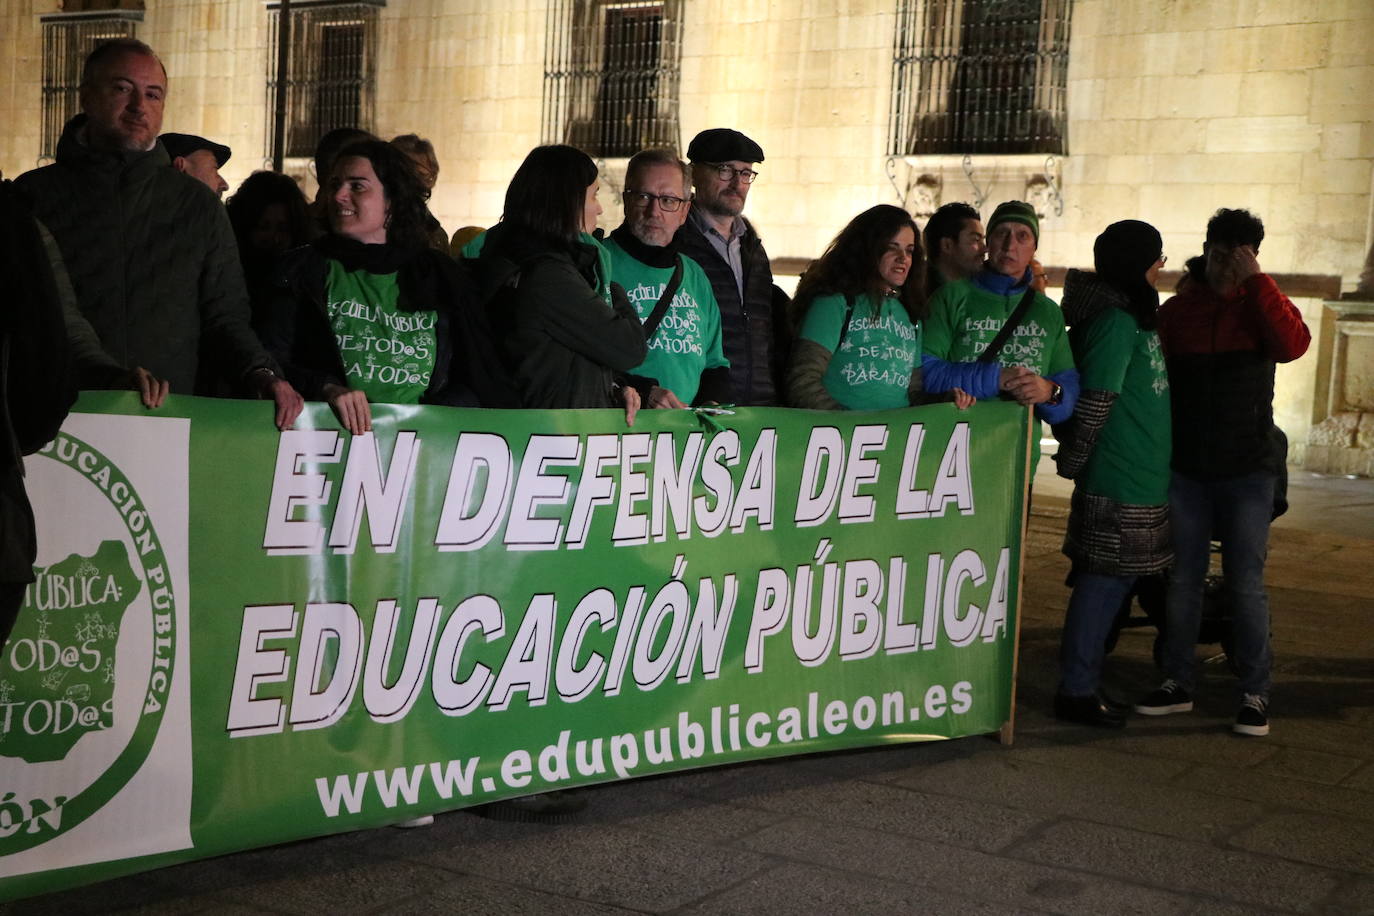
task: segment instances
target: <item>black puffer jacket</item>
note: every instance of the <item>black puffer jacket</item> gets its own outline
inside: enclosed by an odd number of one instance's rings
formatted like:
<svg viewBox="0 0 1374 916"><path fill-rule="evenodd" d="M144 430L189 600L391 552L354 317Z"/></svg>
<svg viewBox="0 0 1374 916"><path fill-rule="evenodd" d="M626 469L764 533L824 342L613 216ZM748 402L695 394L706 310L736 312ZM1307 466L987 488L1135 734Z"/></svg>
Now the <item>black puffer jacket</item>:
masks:
<svg viewBox="0 0 1374 916"><path fill-rule="evenodd" d="M67 124L58 146L56 163L22 174L15 184L32 200L34 212L56 239L80 306L108 354L127 369L139 365L170 382L173 393L194 393L201 343L222 357L225 369L236 382L256 368L276 368L250 327L248 302L234 236L224 208L204 184L171 168L168 155L160 142L150 152L102 152L84 144L85 115L78 115Z"/></svg>
<svg viewBox="0 0 1374 916"><path fill-rule="evenodd" d="M732 269L690 217L677 232L675 241L681 253L697 261L709 277L721 314L723 352L730 365L730 379L736 403L743 406L771 406L780 403L780 393L786 389L784 379L791 336L786 296L774 287L769 258L756 232L746 219L746 231L740 239L744 294L742 299Z"/></svg>
<svg viewBox="0 0 1374 916"><path fill-rule="evenodd" d="M1286 439L1272 421L1276 363L1293 361L1306 352L1312 338L1300 312L1269 276L1260 272L1224 296L1211 289L1203 278L1192 278L1178 294L1165 302L1159 313L1159 330L1168 365L1173 416L1173 470L1201 479L1225 479L1256 472L1285 473Z"/></svg>

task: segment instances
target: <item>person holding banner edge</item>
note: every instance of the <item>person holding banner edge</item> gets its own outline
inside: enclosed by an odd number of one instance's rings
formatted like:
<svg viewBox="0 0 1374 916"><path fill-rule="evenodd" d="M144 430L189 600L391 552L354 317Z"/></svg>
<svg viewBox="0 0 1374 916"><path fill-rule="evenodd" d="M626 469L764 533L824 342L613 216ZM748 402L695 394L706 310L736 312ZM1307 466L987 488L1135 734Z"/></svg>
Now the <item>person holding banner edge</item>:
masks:
<svg viewBox="0 0 1374 916"><path fill-rule="evenodd" d="M629 371L644 362L648 350L639 318L619 284L610 281L609 254L591 234L602 209L597 199L600 183L596 164L584 152L563 144L533 148L513 176L506 193L501 222L464 248L464 255L474 264L497 350L518 394L519 407L538 409L625 407L628 426L651 387L652 380L629 378Z"/></svg>
<svg viewBox="0 0 1374 916"><path fill-rule="evenodd" d="M469 281L450 257L427 248L425 191L404 154L380 140L363 140L342 149L329 176L326 206L331 232L285 257L265 306L257 310L260 335L293 384L308 398L328 402L342 425L356 436L372 430L371 401L397 404L434 403L452 406L499 406L502 397L491 375L480 371L486 338L469 305Z"/></svg>
<svg viewBox="0 0 1374 916"><path fill-rule="evenodd" d="M860 409L895 408L918 402L921 392L921 333L925 309L923 257L916 225L905 209L880 204L854 217L802 277L794 303L794 321L800 329L788 374L788 400L792 406L814 409ZM973 404L973 399L957 387L952 390L961 409Z"/></svg>
<svg viewBox="0 0 1374 916"><path fill-rule="evenodd" d="M922 365L925 391L938 394L959 387L977 399L1004 396L1034 409L1038 419L1054 424L1070 418L1078 396L1079 381L1060 310L1054 302L1034 288L1030 264L1038 247L1039 218L1030 204L1010 200L998 206L987 224L988 262L973 277L944 284L933 296L923 336Z"/></svg>
<svg viewBox="0 0 1374 916"><path fill-rule="evenodd" d="M699 264L679 251L675 234L687 219L691 206L690 171L672 150L650 148L636 153L627 164L624 196L625 220L601 243L610 256L611 279L622 285L644 324L649 356L633 373L657 379L644 403L654 409L730 403L732 399L729 362L724 358L720 313L710 281Z"/></svg>
<svg viewBox="0 0 1374 916"><path fill-rule="evenodd" d="M1069 270L1062 305L1083 387L1072 418L1054 428L1061 445L1055 458L1059 475L1075 482L1063 552L1072 560L1072 590L1061 639L1061 679L1054 701L1055 718L1094 727L1120 728L1130 707L1105 697L1099 686L1107 633L1138 578L1164 572L1172 563L1168 499L1171 434L1169 381L1158 332L1156 280L1165 262L1160 234L1146 222L1127 220L1112 224L1097 237L1094 248L1096 273Z"/></svg>

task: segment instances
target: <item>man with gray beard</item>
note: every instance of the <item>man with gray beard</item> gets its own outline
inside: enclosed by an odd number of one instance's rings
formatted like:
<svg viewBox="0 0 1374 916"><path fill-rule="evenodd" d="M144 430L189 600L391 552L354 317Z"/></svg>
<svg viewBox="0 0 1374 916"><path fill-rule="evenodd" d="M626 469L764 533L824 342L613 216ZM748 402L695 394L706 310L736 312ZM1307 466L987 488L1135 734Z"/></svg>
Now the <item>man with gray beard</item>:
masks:
<svg viewBox="0 0 1374 916"><path fill-rule="evenodd" d="M611 258L611 280L624 287L644 326L649 352L644 363L632 372L656 380L645 405L649 407L679 408L694 404L716 404L730 401L730 371L722 350L721 315L709 280L699 264L678 252L675 238L690 212L688 167L671 150L651 149L638 152L628 163L624 194L625 220L603 243Z"/></svg>

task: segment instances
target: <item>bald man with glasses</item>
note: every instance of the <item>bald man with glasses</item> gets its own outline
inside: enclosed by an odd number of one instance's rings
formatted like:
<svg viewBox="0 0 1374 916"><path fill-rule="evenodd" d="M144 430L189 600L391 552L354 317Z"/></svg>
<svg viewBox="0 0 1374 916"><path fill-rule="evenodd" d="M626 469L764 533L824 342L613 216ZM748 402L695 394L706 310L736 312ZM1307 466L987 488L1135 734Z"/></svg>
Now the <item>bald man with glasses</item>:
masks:
<svg viewBox="0 0 1374 916"><path fill-rule="evenodd" d="M675 238L690 212L688 167L671 150L651 149L636 154L628 163L624 194L625 220L603 243L611 257L611 280L622 285L644 324L648 350L646 361L632 372L655 380L645 404L656 409L730 402L731 398L729 364L723 356L720 313L709 279L697 262L679 253Z"/></svg>
<svg viewBox="0 0 1374 916"><path fill-rule="evenodd" d="M694 194L691 209L676 237L680 251L700 264L710 281L719 308L724 354L728 360L734 402L743 406L769 406L778 404L791 336L787 318L788 297L774 286L769 259L755 229L742 214L748 194L759 174L755 166L765 160L762 147L739 131L719 127L698 133L688 148Z"/></svg>

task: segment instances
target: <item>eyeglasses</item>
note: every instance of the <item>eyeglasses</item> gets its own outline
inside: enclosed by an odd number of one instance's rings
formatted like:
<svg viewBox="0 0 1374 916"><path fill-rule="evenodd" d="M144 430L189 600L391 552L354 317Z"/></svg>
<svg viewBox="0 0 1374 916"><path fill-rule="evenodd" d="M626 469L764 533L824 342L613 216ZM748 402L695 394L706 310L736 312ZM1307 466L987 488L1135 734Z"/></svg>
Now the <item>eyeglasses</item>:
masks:
<svg viewBox="0 0 1374 916"><path fill-rule="evenodd" d="M738 169L726 164L702 163L704 165L715 170L719 180L728 182L737 176L743 184L751 184L757 178L759 173L748 168Z"/></svg>
<svg viewBox="0 0 1374 916"><path fill-rule="evenodd" d="M667 195L655 195L647 192L626 190L623 195L629 204L634 206L648 208L651 202L656 201L663 212L674 212L680 209L683 204L687 203L686 199Z"/></svg>

